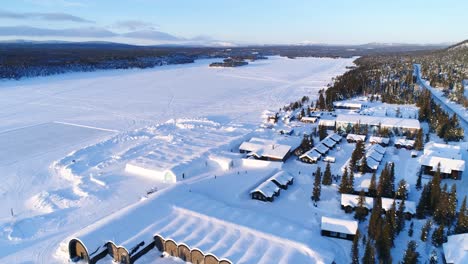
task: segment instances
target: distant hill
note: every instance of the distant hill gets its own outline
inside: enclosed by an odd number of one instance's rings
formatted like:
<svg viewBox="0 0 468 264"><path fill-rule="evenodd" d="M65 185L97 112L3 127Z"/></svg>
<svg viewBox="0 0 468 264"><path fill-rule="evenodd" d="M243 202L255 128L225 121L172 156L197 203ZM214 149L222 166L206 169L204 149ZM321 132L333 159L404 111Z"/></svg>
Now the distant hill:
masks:
<svg viewBox="0 0 468 264"><path fill-rule="evenodd" d="M447 50L455 50L464 49L468 49L468 39L453 45L447 48Z"/></svg>

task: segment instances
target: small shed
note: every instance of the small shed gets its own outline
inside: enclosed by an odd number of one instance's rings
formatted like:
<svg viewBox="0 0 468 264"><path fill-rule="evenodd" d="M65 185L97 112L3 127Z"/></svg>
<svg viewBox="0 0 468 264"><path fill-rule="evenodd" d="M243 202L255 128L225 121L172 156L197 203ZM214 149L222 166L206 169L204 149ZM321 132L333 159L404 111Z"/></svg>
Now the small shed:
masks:
<svg viewBox="0 0 468 264"><path fill-rule="evenodd" d="M321 235L326 236L343 239L353 240L358 228L358 223L357 221L341 219L322 216L321 221Z"/></svg>

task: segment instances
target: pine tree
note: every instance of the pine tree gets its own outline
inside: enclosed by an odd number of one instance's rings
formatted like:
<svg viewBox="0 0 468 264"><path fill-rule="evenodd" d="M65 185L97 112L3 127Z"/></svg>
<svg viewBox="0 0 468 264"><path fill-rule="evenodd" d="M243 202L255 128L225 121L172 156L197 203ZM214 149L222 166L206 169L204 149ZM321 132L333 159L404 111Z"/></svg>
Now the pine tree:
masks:
<svg viewBox="0 0 468 264"><path fill-rule="evenodd" d="M328 135L328 133L326 127L322 125L319 125L319 136L320 140L321 140L325 139Z"/></svg>
<svg viewBox="0 0 468 264"><path fill-rule="evenodd" d="M328 162L325 169L322 182L323 185L330 185L332 184L332 180L331 167L329 162Z"/></svg>
<svg viewBox="0 0 468 264"><path fill-rule="evenodd" d="M447 211L448 209L448 215L447 215L450 226L452 224L456 216L457 200L457 195L456 186L454 183L451 188L451 190L448 196L448 206Z"/></svg>
<svg viewBox="0 0 468 264"><path fill-rule="evenodd" d="M468 217L467 212L468 214L467 207L467 197L465 194L465 196L462 203L459 214L458 215L457 222L455 228L455 233L457 234L468 233Z"/></svg>
<svg viewBox="0 0 468 264"><path fill-rule="evenodd" d="M391 246L395 245L393 243L393 242L396 236L397 223L396 214L396 204L395 200L394 200L391 207L386 213L386 222L389 226L389 230L390 236Z"/></svg>
<svg viewBox="0 0 468 264"><path fill-rule="evenodd" d="M365 204L366 199L364 190L361 190L359 194L358 202L355 212L354 218L358 220L360 222L364 221L367 215L367 211L366 202Z"/></svg>
<svg viewBox="0 0 468 264"><path fill-rule="evenodd" d="M423 149L423 133L422 129L419 129L416 135L414 146L415 149L420 151L421 150Z"/></svg>
<svg viewBox="0 0 468 264"><path fill-rule="evenodd" d="M377 195L377 188L376 179L376 175L375 171L372 175L368 191L369 192L369 196L374 197Z"/></svg>
<svg viewBox="0 0 468 264"><path fill-rule="evenodd" d="M448 224L449 204L449 195L446 191L442 191L440 195L440 197L436 205L436 207L433 214L435 222L439 224Z"/></svg>
<svg viewBox="0 0 468 264"><path fill-rule="evenodd" d="M379 254L379 259L380 263L388 264L392 263L392 260L390 252L391 251L392 243L391 224L386 221L384 221L383 229L382 230L382 234L378 237L376 242L377 248L377 250Z"/></svg>
<svg viewBox="0 0 468 264"><path fill-rule="evenodd" d="M403 259L401 263L404 264L414 264L418 263L419 254L416 250L416 246L417 246L415 241L412 240L408 242L407 248L404 255Z"/></svg>
<svg viewBox="0 0 468 264"><path fill-rule="evenodd" d="M421 230L421 235L420 237L421 241L425 242L427 240L432 224L430 220L427 220L425 224Z"/></svg>
<svg viewBox="0 0 468 264"><path fill-rule="evenodd" d="M408 231L408 236L411 237L413 236L414 230L414 224L415 223L411 222L410 227Z"/></svg>
<svg viewBox="0 0 468 264"><path fill-rule="evenodd" d="M366 244L364 255L362 259L362 264L375 264L375 251L374 247L371 243L371 240L369 239Z"/></svg>
<svg viewBox="0 0 468 264"><path fill-rule="evenodd" d="M368 235L370 239L376 240L376 239L380 234L381 228L382 228L381 224L382 218L381 220L382 204L382 200L379 196L374 199L374 202L370 217L368 229Z"/></svg>
<svg viewBox="0 0 468 264"><path fill-rule="evenodd" d="M403 179L399 181L397 190L396 195L397 198L400 199L406 199L407 195L407 192L406 181Z"/></svg>
<svg viewBox="0 0 468 264"><path fill-rule="evenodd" d="M312 199L314 202L318 202L320 200L321 188L321 170L319 166L317 166L317 169L315 174L315 178L313 190Z"/></svg>
<svg viewBox="0 0 468 264"><path fill-rule="evenodd" d="M350 194L354 192L354 172L351 170L349 174L349 177L347 187L347 193L351 193Z"/></svg>
<svg viewBox="0 0 468 264"><path fill-rule="evenodd" d="M426 209L428 208L427 200L429 199L429 185L424 185L424 187L419 200L418 204L416 208L416 216L418 219L422 219L424 218L426 213Z"/></svg>
<svg viewBox="0 0 468 264"><path fill-rule="evenodd" d="M441 246L444 241L444 224L442 224L433 232L432 239L432 244L437 247Z"/></svg>
<svg viewBox="0 0 468 264"><path fill-rule="evenodd" d="M325 99L323 95L323 92L320 92L317 106L320 108L318 109L325 110L326 108Z"/></svg>
<svg viewBox="0 0 468 264"><path fill-rule="evenodd" d="M398 210L396 214L396 225L397 223L396 230L396 234L398 234L404 229L405 223L405 199L402 199L398 207Z"/></svg>
<svg viewBox="0 0 468 264"><path fill-rule="evenodd" d="M440 164L439 162L437 169L437 170L433 177L431 182L430 197L430 209L432 213L435 209L440 198L441 190L440 185L441 181L440 176L441 175L440 168Z"/></svg>
<svg viewBox="0 0 468 264"><path fill-rule="evenodd" d="M341 194L345 194L349 192L347 192L348 180L348 171L347 167L345 167L344 172L341 178L341 182L339 187L339 191Z"/></svg>
<svg viewBox="0 0 468 264"><path fill-rule="evenodd" d="M359 264L359 243L360 233L358 229L356 233L356 234L353 240L352 248L351 252L352 264Z"/></svg>
<svg viewBox="0 0 468 264"><path fill-rule="evenodd" d="M361 173L365 173L367 172L367 168L368 164L367 163L367 159L365 155L364 154L361 160L360 171Z"/></svg>
<svg viewBox="0 0 468 264"><path fill-rule="evenodd" d="M422 170L420 170L418 174L418 176L416 184L416 188L417 190L421 190L422 186Z"/></svg>

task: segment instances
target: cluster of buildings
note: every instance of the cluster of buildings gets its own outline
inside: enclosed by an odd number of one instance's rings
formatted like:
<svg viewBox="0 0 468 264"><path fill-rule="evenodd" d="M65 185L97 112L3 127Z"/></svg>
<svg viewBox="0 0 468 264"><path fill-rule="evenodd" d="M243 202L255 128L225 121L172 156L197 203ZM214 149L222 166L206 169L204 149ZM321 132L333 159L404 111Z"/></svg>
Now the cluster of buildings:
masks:
<svg viewBox="0 0 468 264"><path fill-rule="evenodd" d="M355 210L358 205L359 199L359 195L349 194L341 194L341 207L346 213L350 213ZM399 206L402 200L382 197L382 207L383 213L391 209L393 202L395 202L397 209ZM406 218L409 219L416 213L416 204L411 201L405 201L405 209L404 213L406 214ZM374 203L374 198L365 196L364 206L368 211L372 210Z"/></svg>
<svg viewBox="0 0 468 264"><path fill-rule="evenodd" d="M374 144L367 147L364 155L365 155L367 163L367 170L371 172L376 172L383 159L386 151L386 148L378 144ZM361 166L362 158L358 163L357 165Z"/></svg>
<svg viewBox="0 0 468 264"><path fill-rule="evenodd" d="M334 134L329 135L320 142L313 148L300 156L299 157L300 160L307 163L317 163L317 162L321 157L326 155L330 149L332 149L341 141L342 137L336 133L332 133ZM329 159L327 160L331 161L334 159Z"/></svg>

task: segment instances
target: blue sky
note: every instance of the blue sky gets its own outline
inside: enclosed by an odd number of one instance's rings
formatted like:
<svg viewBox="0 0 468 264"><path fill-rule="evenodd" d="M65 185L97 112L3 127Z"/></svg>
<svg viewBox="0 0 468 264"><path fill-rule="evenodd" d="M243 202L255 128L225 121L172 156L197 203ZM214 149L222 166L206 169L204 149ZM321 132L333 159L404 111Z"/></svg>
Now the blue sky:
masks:
<svg viewBox="0 0 468 264"><path fill-rule="evenodd" d="M0 39L104 40L140 44L176 43L209 43L271 44L312 43L347 44L357 44L373 42L436 43L461 41L468 38L467 13L468 1L459 0L434 1L430 0L255 0L55 0L3 0L0 9Z"/></svg>

